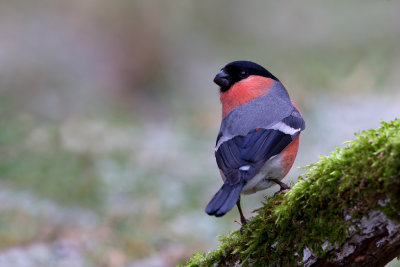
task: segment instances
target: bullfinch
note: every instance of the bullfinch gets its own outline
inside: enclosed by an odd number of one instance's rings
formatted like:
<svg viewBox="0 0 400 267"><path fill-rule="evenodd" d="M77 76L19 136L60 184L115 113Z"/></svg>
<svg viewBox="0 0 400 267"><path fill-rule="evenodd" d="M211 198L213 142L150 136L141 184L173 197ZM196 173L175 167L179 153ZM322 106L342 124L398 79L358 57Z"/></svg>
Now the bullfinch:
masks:
<svg viewBox="0 0 400 267"><path fill-rule="evenodd" d="M267 70L258 64L248 61L235 61L228 64L215 76L214 81L219 87L222 106L222 120L219 133L216 140L215 155L218 167L224 183L208 204L205 210L207 214L219 217L224 215L237 205L240 215L241 223L245 224L247 220L243 215L240 204L240 194L251 194L270 187L276 184L280 186L279 192L291 188L281 181L289 171L293 164L297 154L300 134L305 128L305 123L298 109L289 96L287 91L281 82Z"/></svg>

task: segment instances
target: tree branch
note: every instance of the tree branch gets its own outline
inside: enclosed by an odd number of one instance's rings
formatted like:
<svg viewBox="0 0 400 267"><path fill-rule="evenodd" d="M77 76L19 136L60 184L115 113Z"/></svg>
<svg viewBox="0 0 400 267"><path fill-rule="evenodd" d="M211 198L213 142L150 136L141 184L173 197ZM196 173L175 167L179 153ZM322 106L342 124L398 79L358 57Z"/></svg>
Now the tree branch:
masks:
<svg viewBox="0 0 400 267"><path fill-rule="evenodd" d="M217 250L205 254L197 253L187 262L186 266L327 266L383 266L400 254L400 119L388 123L382 122L382 126L357 136L356 140L347 143L347 147L332 152L329 157L324 157L318 162L307 167L309 170L287 194L267 198L262 208L257 210L258 215L251 218L248 224L242 227L242 231L236 231L225 237L220 237L221 242Z"/></svg>

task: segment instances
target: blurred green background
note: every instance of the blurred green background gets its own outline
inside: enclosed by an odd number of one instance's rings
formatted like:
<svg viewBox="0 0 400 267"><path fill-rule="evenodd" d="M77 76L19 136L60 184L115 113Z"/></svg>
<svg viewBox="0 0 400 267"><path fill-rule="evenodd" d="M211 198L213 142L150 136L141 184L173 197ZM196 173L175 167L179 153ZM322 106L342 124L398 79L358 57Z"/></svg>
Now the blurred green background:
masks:
<svg viewBox="0 0 400 267"><path fill-rule="evenodd" d="M103 0L63 1L3 1L0 7L0 266L173 266L184 261L197 250L206 251L217 247L217 236L240 228L236 208L223 218L208 217L202 210L221 184L213 153L221 115L217 86L211 82L215 74L227 63L234 60L252 60L264 66L281 80L303 113L308 127L302 136L296 168L314 162L345 141L353 138L353 133L377 126L381 120L390 120L400 115L400 1L394 1L242 1L176 1L107 1ZM243 207L247 216L259 206L265 194L273 194L278 188L243 198ZM304 170L294 168L284 181L294 181Z"/></svg>

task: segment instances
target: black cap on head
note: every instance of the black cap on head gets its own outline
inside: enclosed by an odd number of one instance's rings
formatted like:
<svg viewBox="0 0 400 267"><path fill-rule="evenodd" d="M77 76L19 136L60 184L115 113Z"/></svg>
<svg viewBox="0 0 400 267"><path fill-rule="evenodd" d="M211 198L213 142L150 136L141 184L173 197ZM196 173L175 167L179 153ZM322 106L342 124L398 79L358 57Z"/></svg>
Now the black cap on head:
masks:
<svg viewBox="0 0 400 267"><path fill-rule="evenodd" d="M252 75L256 75L261 76L272 79L278 81L278 79L267 70L263 67L253 62L249 61L235 61L228 64L218 73L214 79L215 83L220 86L221 92L225 92L235 83L248 77Z"/></svg>

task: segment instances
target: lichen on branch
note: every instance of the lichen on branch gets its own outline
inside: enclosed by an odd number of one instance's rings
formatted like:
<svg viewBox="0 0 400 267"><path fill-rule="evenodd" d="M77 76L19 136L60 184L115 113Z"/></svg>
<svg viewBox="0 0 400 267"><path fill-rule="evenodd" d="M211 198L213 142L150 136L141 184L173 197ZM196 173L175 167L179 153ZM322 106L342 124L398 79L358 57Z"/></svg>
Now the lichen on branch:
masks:
<svg viewBox="0 0 400 267"><path fill-rule="evenodd" d="M360 222L366 219L371 211L380 211L390 220L396 223L400 223L400 120L396 119L390 122L383 122L379 128L366 131L360 134L355 134L356 140L346 142L346 147L337 149L316 163L305 167L309 169L287 193L271 197L267 197L261 208L257 210L258 215L251 218L247 225L242 227L242 232L234 231L228 236L220 236L221 242L217 250L205 254L197 253L187 262L185 266L231 266L235 265L254 266L290 266L303 265L305 260L309 260L310 254L320 261L329 262L334 259L335 255L351 236L359 230Z"/></svg>

